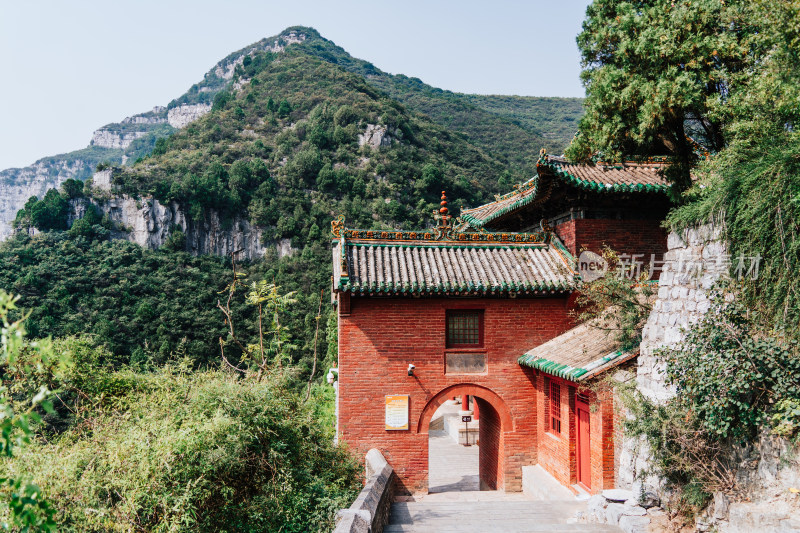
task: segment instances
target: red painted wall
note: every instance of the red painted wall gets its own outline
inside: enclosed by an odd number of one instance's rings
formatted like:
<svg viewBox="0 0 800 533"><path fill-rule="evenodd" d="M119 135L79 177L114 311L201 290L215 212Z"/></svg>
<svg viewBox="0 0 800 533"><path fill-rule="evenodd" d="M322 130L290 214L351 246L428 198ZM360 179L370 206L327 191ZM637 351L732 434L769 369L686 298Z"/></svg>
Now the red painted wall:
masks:
<svg viewBox="0 0 800 533"><path fill-rule="evenodd" d="M539 464L552 475L562 484L567 486L573 484L574 472L570 464L571 459L570 440L574 440L574 429L570 432L570 424L571 416L569 404L569 398L572 392L565 381L539 373L536 379L538 411L543 415L537 423L537 438L539 442ZM554 380L561 384L561 434L556 434L549 429L549 408L546 404L549 395L545 392L547 387L548 380ZM544 416L546 412L548 416Z"/></svg>
<svg viewBox="0 0 800 533"><path fill-rule="evenodd" d="M509 491L519 491L521 487L521 466L537 463L538 434L537 399L534 371L519 365L516 359L526 351L564 332L573 325L566 305L567 297L515 299L378 298L351 297L350 314L339 316L339 423L340 439L349 444L359 456L374 447L382 451L397 473L401 492L413 493L427 490L428 464L428 442L427 427L434 410L449 397L465 394L474 395L487 404L481 403L481 440L486 445L483 427L490 427L498 422L503 431L498 437L500 471L496 477L499 487ZM484 308L484 349L488 358L487 372L483 374L445 375L445 310ZM385 395L409 394L409 431L386 431L385 426ZM416 365L415 377L406 376L408 363Z"/></svg>

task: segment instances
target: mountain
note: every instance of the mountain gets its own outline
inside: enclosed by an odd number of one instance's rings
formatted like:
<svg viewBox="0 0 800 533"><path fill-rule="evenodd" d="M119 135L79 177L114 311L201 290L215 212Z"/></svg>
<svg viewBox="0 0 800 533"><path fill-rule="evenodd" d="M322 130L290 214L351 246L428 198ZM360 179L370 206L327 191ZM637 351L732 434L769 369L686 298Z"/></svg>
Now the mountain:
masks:
<svg viewBox="0 0 800 533"><path fill-rule="evenodd" d="M540 134L545 140L544 146L550 153L562 154L577 131L578 123L583 114L583 98L532 97L528 96L490 95L458 94L461 99L488 112L510 120L520 127Z"/></svg>
<svg viewBox="0 0 800 533"><path fill-rule="evenodd" d="M560 153L572 137L574 126L580 114L580 99L571 99L465 95L432 87L415 78L382 72L367 61L356 59L311 28L293 27L277 36L263 39L222 59L185 93L168 104L105 126L95 131L87 148L65 154L43 158L29 167L0 170L0 241L8 236L14 216L31 196L42 197L48 189L58 187L70 178L82 180L90 177L98 164L129 165L153 150L158 139L167 137L209 111L215 95L234 84L234 71L249 57L258 52L280 53L291 48L362 77L371 86L385 93L415 113L425 114L431 120L465 139L515 172L532 173L537 150L544 145L549 151Z"/></svg>
<svg viewBox="0 0 800 533"><path fill-rule="evenodd" d="M201 82L166 108L167 119L191 111L196 115L168 135L154 138L152 152L124 165L115 162L83 183L70 179L38 200L26 201L15 220L24 231L0 246L0 287L23 296L20 305L32 311L26 327L36 335L46 332L57 337L89 330L114 353L116 363L162 360L185 344L198 364L210 364L220 356L213 304L228 278L224 273L232 252L253 279L275 280L285 290L297 291L297 309L287 320L301 341L292 358L302 368L311 368L314 317L321 290L327 290L330 278L329 226L334 217L344 216L349 227L418 229L433 225L432 212L439 207L441 191L446 189L452 210L485 202L530 176L525 157L536 155L542 138L502 117L475 107L461 96L424 87L412 91L410 78L387 75L350 56L308 28L293 28L223 59ZM442 123L444 114L464 126L459 131ZM122 240L135 241L149 253L138 253ZM203 281L191 282L198 269L206 273ZM198 316L196 329L187 325L187 317ZM163 118L165 110L156 109L150 117ZM185 254L223 256L188 259ZM327 353L327 339L322 339L319 353ZM181 276L180 288L170 279Z"/></svg>

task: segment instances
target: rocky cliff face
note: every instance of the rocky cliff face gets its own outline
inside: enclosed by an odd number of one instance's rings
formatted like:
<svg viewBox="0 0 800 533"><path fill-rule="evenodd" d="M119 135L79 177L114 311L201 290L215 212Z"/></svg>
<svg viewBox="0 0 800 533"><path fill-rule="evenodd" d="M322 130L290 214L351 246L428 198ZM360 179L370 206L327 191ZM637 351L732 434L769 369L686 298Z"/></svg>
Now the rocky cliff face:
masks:
<svg viewBox="0 0 800 533"><path fill-rule="evenodd" d="M282 52L289 45L303 42L307 39L307 35L302 32L291 30L274 39L264 39L238 52L219 62L212 71L216 77L225 80L230 80L233 76L234 70L243 60L246 55L251 55L258 51L270 51L274 53Z"/></svg>
<svg viewBox="0 0 800 533"><path fill-rule="evenodd" d="M215 211L207 210L202 221L191 220L181 206L175 202L165 205L153 198L135 198L125 195L114 195L112 188L112 170L105 170L94 174L92 181L94 189L109 198L104 200L75 199L70 202L72 208L68 226L83 217L91 205L110 219L114 226L111 238L132 241L145 248L156 249L164 245L177 230L182 231L186 239L185 250L194 255L204 254L226 256L235 253L238 260L251 260L263 257L268 247L262 244L262 230L254 226L246 219L239 217L223 222ZM295 253L289 241L285 239L275 244L279 257Z"/></svg>
<svg viewBox="0 0 800 533"><path fill-rule="evenodd" d="M164 106L156 106L149 112L140 114L129 117L127 117L121 121L121 124L159 124L165 122L164 114L168 109Z"/></svg>
<svg viewBox="0 0 800 533"><path fill-rule="evenodd" d="M49 188L57 188L65 181L70 178L82 178L92 173L94 162L81 159L76 159L71 161L54 161L42 160L28 167L17 169L8 169L0 172L0 241L5 240L11 233L11 224L15 218L18 210L22 208L28 199L32 196L42 197Z"/></svg>
<svg viewBox="0 0 800 533"><path fill-rule="evenodd" d="M133 141L148 134L154 126L167 123L167 107L157 106L150 111L125 118L118 123L109 124L95 131L89 145L112 149L127 149Z"/></svg>
<svg viewBox="0 0 800 533"><path fill-rule="evenodd" d="M179 129L184 127L195 120L196 120L210 111L212 106L209 104L188 104L176 107L169 110L167 120L170 126Z"/></svg>
<svg viewBox="0 0 800 533"><path fill-rule="evenodd" d="M164 245L172 234L179 228L186 237L186 250L194 255L204 254L226 256L235 251L237 260L250 260L262 257L267 248L261 244L261 230L252 226L248 221L238 217L228 222L223 223L216 212L208 211L204 219L198 222L188 219L183 209L174 202L166 206L154 199L140 199L123 195L114 197L106 201L92 203L115 224L111 238L128 240L150 249L156 249ZM73 212L70 223L84 216L89 204L84 200L73 200L72 205Z"/></svg>
<svg viewBox="0 0 800 533"><path fill-rule="evenodd" d="M375 150L383 146L390 146L396 140L402 139L402 132L395 129L390 130L386 126L375 124L368 124L364 132L358 135L358 142L359 146L369 146Z"/></svg>
<svg viewBox="0 0 800 533"><path fill-rule="evenodd" d="M143 131L127 132L121 132L103 129L99 129L94 132L89 146L96 146L113 149L127 149L133 141L147 134L148 133Z"/></svg>

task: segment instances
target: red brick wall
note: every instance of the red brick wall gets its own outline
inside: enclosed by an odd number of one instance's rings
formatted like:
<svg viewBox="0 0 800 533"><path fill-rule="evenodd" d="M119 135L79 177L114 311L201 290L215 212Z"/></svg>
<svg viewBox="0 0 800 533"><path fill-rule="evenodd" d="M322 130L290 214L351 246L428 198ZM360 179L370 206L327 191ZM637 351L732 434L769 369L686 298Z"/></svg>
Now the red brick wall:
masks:
<svg viewBox="0 0 800 533"><path fill-rule="evenodd" d="M426 491L428 470L428 424L435 408L449 397L469 393L491 404L502 427L498 445L503 474L498 477L501 489L518 492L521 488L521 466L537 463L537 398L533 371L519 365L516 359L524 352L569 329L572 325L564 297L528 299L482 299L382 298L352 297L350 304L350 315L339 317L339 428L341 440L348 443L359 456L374 447L382 451L397 473L401 492ZM486 374L444 375L445 336L445 310L457 308L484 308L484 338L488 363ZM384 424L385 394L409 394L409 431L387 431ZM485 423L484 405L480 404L482 425L492 425L492 414ZM416 365L415 377L406 376L408 363Z"/></svg>
<svg viewBox="0 0 800 533"><path fill-rule="evenodd" d="M539 464L565 486L577 484L577 455L576 392L580 391L589 398L590 414L590 458L591 470L590 489L592 493L598 493L605 489L614 488L616 479L615 461L617 430L616 412L611 394L604 391L599 397L591 391L577 388L575 383L540 373L536 378L538 411L545 414L545 404L548 400L547 383L550 379L561 384L561 433L557 434L549 430L549 422L543 415L538 424L538 438L539 442L538 457Z"/></svg>
<svg viewBox="0 0 800 533"><path fill-rule="evenodd" d="M565 381L547 375L540 372L536 379L537 389L537 399L538 411L543 414L547 412L548 416L542 416L537 425L537 429L539 445L538 461L540 465L564 485L572 485L571 478L569 439L571 434L569 429L570 421L570 416L568 399L569 391ZM550 430L549 409L549 383L552 380L562 385L561 392L561 433L557 434Z"/></svg>
<svg viewBox="0 0 800 533"><path fill-rule="evenodd" d="M476 398L480 412L479 439L479 473L481 488L493 490L504 486L503 457L499 454L502 449L502 427L499 414L488 401Z"/></svg>
<svg viewBox="0 0 800 533"><path fill-rule="evenodd" d="M643 261L649 264L651 254L656 254L658 259L667 251L667 233L660 225L660 220L626 220L604 219L574 219L558 225L555 229L556 233L571 253L577 256L582 249L587 249L601 254L604 245L608 245L617 252L628 254L644 254Z"/></svg>
<svg viewBox="0 0 800 533"><path fill-rule="evenodd" d="M598 416L602 418L601 422L602 426L602 442L600 454L602 459L602 468L601 475L602 485L601 489L615 488L616 484L616 470L615 466L616 458L616 437L615 433L616 421L614 402L613 397L610 392L605 392L601 394L600 407L597 411Z"/></svg>

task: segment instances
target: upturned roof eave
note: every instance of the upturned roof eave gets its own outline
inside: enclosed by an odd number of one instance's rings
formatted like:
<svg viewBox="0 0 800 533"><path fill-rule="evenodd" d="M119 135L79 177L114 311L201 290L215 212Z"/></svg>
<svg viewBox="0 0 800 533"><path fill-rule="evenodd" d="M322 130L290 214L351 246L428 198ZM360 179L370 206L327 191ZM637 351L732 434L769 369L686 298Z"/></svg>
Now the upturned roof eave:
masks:
<svg viewBox="0 0 800 533"><path fill-rule="evenodd" d="M483 228L487 224L519 209L525 207L537 199L539 193L539 180L543 175L555 177L563 183L586 191L598 193L625 193L666 194L671 186L667 184L622 183L601 183L579 178L563 169L556 163L541 158L537 163L537 176L521 185L519 190L508 193L498 198L494 201L475 208L463 210L460 216L474 228ZM480 216L480 211L485 210L489 207L504 202L509 203L501 208L485 216ZM512 202L508 201L515 195L519 195L519 200ZM531 189L533 189L533 193L528 193Z"/></svg>
<svg viewBox="0 0 800 533"><path fill-rule="evenodd" d="M581 367L574 367L567 364L541 357L531 356L524 354L518 358L518 364L538 370L549 375L577 383L583 382L591 379L638 356L638 351L631 352L619 350L608 354Z"/></svg>

